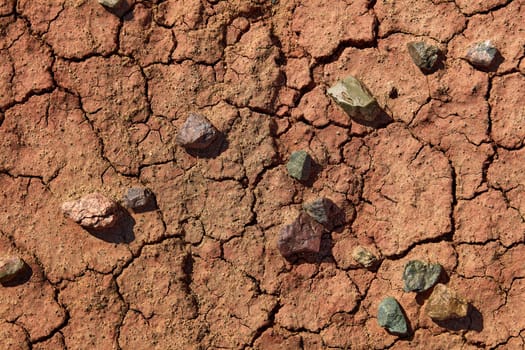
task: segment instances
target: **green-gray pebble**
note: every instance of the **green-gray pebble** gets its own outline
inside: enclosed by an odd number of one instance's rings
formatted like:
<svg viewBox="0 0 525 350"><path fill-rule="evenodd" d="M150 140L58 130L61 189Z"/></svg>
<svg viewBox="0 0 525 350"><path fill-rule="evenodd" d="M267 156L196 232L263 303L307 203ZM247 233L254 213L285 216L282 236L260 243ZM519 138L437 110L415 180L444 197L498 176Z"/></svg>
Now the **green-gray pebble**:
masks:
<svg viewBox="0 0 525 350"><path fill-rule="evenodd" d="M299 150L301 151L296 151L292 153L289 160L287 164L287 169L290 176L298 180L303 181L307 180L309 178L311 170L312 160L309 154L303 150Z"/></svg>
<svg viewBox="0 0 525 350"><path fill-rule="evenodd" d="M350 117L364 120L368 122L373 122L380 116L381 110L376 100L364 84L356 78L352 76L348 76L337 83L327 90L327 94L341 107L343 108Z"/></svg>
<svg viewBox="0 0 525 350"><path fill-rule="evenodd" d="M391 297L385 297L379 305L377 319L380 326L387 329L389 332L400 335L406 335L408 332L408 327L406 319L402 310L399 304L395 298Z"/></svg>
<svg viewBox="0 0 525 350"><path fill-rule="evenodd" d="M407 292L411 291L418 292L422 292L430 288L436 284L442 271L442 266L438 263L432 264L417 260L412 260L405 265L404 274L403 272L404 290Z"/></svg>

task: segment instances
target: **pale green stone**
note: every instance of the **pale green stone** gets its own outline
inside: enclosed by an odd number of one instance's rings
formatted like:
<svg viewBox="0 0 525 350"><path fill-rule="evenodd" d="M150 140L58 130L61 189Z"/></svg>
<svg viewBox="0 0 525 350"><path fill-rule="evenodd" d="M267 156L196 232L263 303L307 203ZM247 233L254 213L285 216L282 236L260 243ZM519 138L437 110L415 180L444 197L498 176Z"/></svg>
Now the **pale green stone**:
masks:
<svg viewBox="0 0 525 350"><path fill-rule="evenodd" d="M351 76L348 76L337 83L327 90L327 94L340 106L341 106L350 117L369 122L374 122L381 114L381 110L376 100L365 85L355 77Z"/></svg>
<svg viewBox="0 0 525 350"><path fill-rule="evenodd" d="M311 166L312 161L311 158L307 152L303 150L299 150L301 151L296 151L292 153L289 160L287 164L287 169L290 176L298 180L303 181L307 180L310 176Z"/></svg>

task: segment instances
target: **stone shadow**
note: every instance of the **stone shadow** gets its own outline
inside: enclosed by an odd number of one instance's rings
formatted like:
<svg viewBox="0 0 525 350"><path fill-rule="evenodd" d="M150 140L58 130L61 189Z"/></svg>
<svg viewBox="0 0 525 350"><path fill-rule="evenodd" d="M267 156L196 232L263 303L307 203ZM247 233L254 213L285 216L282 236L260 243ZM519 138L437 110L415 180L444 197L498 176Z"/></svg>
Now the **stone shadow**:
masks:
<svg viewBox="0 0 525 350"><path fill-rule="evenodd" d="M119 209L119 218L117 222L113 227L105 229L97 230L90 229L86 229L90 234L100 239L109 243L122 244L122 243L127 244L132 242L135 240L134 227L136 223L135 221L128 211L121 207Z"/></svg>
<svg viewBox="0 0 525 350"><path fill-rule="evenodd" d="M226 136L223 132L218 132L215 139L207 148L202 150L185 148L186 152L192 156L197 158L201 158L210 159L218 157L222 153L227 150L229 146L229 142Z"/></svg>
<svg viewBox="0 0 525 350"><path fill-rule="evenodd" d="M33 272L32 268L26 263L24 261L24 265L21 271L12 279L8 281L0 283L4 287L13 287L18 286L25 283L30 280L31 276L32 276Z"/></svg>
<svg viewBox="0 0 525 350"><path fill-rule="evenodd" d="M372 120L373 121L362 119L364 118L356 117L351 117L352 121L362 125L376 129L384 128L385 127L389 124L393 122L393 120L387 112L380 108L380 112L377 117Z"/></svg>
<svg viewBox="0 0 525 350"><path fill-rule="evenodd" d="M469 304L468 312L466 316L462 318L454 319L443 321L433 321L438 325L443 328L454 331L467 330L473 330L477 332L481 332L484 327L483 315L481 313L476 307L471 304Z"/></svg>
<svg viewBox="0 0 525 350"><path fill-rule="evenodd" d="M124 19L125 21L129 21L133 19L133 12L131 11L132 7L133 4L131 0L121 0L116 7L112 8L107 7L102 5L106 10L107 11L119 17ZM129 13L127 12L130 11Z"/></svg>

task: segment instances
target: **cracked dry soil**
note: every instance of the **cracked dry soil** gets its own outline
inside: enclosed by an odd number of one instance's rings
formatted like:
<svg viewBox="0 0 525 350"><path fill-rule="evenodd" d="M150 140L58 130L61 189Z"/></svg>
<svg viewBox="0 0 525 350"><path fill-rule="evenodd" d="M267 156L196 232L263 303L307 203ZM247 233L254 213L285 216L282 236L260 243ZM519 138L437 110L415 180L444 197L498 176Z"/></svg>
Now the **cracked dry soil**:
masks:
<svg viewBox="0 0 525 350"><path fill-rule="evenodd" d="M21 255L32 271L25 282L0 288L0 349L522 349L525 345L525 106L525 1L521 0L308 0L201 0L129 1L122 10L110 12L93 0L0 0L0 253ZM60 203L97 191L117 199L131 186L148 186L156 195L159 210L135 214L109 238L93 236L61 215ZM276 250L277 232L297 216L302 203L320 196L331 198L346 214L346 223L323 239L322 254L315 260L290 264ZM422 310L428 294L404 293L401 277L405 262L419 258L443 264L446 282L472 303L468 318L436 324ZM364 81L394 122L377 130L354 122L325 94L326 88L350 73ZM209 157L194 157L175 143L175 135L190 112L205 114L225 137L220 151ZM387 294L396 297L408 317L411 334L406 339L393 336L377 325L377 306ZM438 46L446 55L442 66L433 74L424 75L412 62L405 44L418 39ZM493 71L478 71L462 58L471 43L491 39L504 59ZM290 153L307 149L317 164L315 175L307 184L292 180L285 170ZM383 258L373 271L359 267L350 255L356 245L364 245Z"/></svg>

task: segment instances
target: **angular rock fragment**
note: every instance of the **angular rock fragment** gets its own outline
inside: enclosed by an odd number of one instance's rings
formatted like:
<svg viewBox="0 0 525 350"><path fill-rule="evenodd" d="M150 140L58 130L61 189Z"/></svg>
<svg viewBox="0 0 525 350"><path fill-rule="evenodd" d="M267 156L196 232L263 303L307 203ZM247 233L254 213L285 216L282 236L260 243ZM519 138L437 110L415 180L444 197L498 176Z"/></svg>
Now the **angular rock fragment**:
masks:
<svg viewBox="0 0 525 350"><path fill-rule="evenodd" d="M327 90L327 94L341 107L342 107L349 116L358 120L358 121L363 120L367 122L373 122L380 118L382 111L376 100L366 86L358 79L352 76L348 76L337 83Z"/></svg>
<svg viewBox="0 0 525 350"><path fill-rule="evenodd" d="M434 69L439 56L439 50L436 46L430 45L424 42L420 41L421 42L411 42L407 44L408 51L414 63L424 72L432 72Z"/></svg>
<svg viewBox="0 0 525 350"><path fill-rule="evenodd" d="M422 292L432 287L438 280L442 271L442 267L439 263L433 264L427 263L417 260L412 260L407 263L403 272L404 290L407 292L411 291L418 292Z"/></svg>
<svg viewBox="0 0 525 350"><path fill-rule="evenodd" d="M483 69L487 69L491 67L494 63L498 54L498 50L492 43L489 39L485 41L476 43L469 48L467 53L465 57L473 66Z"/></svg>
<svg viewBox="0 0 525 350"><path fill-rule="evenodd" d="M303 150L299 150L301 151L296 151L291 154L289 160L287 164L287 169L290 176L300 181L304 181L308 179L310 175L312 164L312 160L309 154Z"/></svg>
<svg viewBox="0 0 525 350"><path fill-rule="evenodd" d="M132 188L129 188L125 194L122 199L122 205L127 208L131 209L138 212L154 209L156 205L155 202L155 198L153 193L150 189L142 187L136 187Z"/></svg>
<svg viewBox="0 0 525 350"><path fill-rule="evenodd" d="M442 284L437 284L434 288L426 304L425 311L429 317L436 321L442 321L459 318L466 317L468 313L468 302L463 298L458 296L457 293L446 286Z"/></svg>
<svg viewBox="0 0 525 350"><path fill-rule="evenodd" d="M295 221L290 224L283 227L280 231L277 244L280 252L285 258L290 258L296 255L303 254L315 254L319 253L322 235L323 235L323 227L307 214L303 212L299 214Z"/></svg>
<svg viewBox="0 0 525 350"><path fill-rule="evenodd" d="M65 202L62 205L62 210L65 216L66 217L71 219L82 226L90 229L99 230L109 228L114 226L118 220L119 207L116 202L97 192L89 194L77 200Z"/></svg>
<svg viewBox="0 0 525 350"><path fill-rule="evenodd" d="M406 335L408 332L408 327L406 319L402 310L399 304L395 298L391 297L385 297L379 305L377 319L380 326L387 329L391 333L402 335Z"/></svg>
<svg viewBox="0 0 525 350"><path fill-rule="evenodd" d="M16 256L8 256L0 258L0 283L8 282L12 280L22 273L25 267L24 261L20 258Z"/></svg>
<svg viewBox="0 0 525 350"><path fill-rule="evenodd" d="M211 145L218 135L218 131L210 122L207 118L199 114L191 113L186 120L181 129L176 137L176 142L182 146L189 149L202 150Z"/></svg>
<svg viewBox="0 0 525 350"><path fill-rule="evenodd" d="M118 7L121 1L122 0L98 0L99 4L100 4L106 7L110 8L114 8Z"/></svg>
<svg viewBox="0 0 525 350"><path fill-rule="evenodd" d="M375 265L378 261L377 257L369 250L366 248L362 246L358 246L353 249L352 254L353 259L363 266L367 268L369 268Z"/></svg>
<svg viewBox="0 0 525 350"><path fill-rule="evenodd" d="M307 203L303 203L303 208L306 212L309 215L315 220L323 225L330 230L337 226L341 225L343 221L342 212L333 201L327 198L322 197Z"/></svg>

